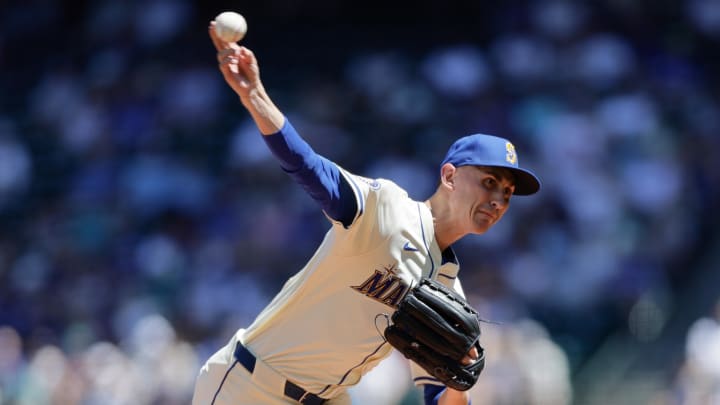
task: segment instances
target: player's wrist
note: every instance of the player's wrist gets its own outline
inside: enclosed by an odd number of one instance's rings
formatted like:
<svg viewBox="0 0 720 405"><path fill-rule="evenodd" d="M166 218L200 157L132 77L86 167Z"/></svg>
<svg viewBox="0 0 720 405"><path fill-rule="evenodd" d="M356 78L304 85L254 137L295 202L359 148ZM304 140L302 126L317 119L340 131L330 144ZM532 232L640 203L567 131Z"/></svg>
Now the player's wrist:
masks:
<svg viewBox="0 0 720 405"><path fill-rule="evenodd" d="M278 132L282 127L284 123L284 116L281 112L267 96L260 93L245 98L241 98L241 101L251 115L258 128L263 135L270 135Z"/></svg>
<svg viewBox="0 0 720 405"><path fill-rule="evenodd" d="M466 391L461 391L448 387L447 386L445 390L442 394L438 402L438 405L467 405L469 402L469 393Z"/></svg>

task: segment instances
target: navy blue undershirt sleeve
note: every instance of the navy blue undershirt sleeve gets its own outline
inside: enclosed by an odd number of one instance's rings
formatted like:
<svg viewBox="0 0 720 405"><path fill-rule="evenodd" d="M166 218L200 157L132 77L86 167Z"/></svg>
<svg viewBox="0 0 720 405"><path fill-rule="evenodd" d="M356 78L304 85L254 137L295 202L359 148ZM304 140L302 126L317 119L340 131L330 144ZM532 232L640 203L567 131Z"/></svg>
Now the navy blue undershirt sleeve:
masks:
<svg viewBox="0 0 720 405"><path fill-rule="evenodd" d="M430 384L425 384L423 394L424 392L424 405L437 405L439 401L440 397L445 390L445 386L434 385ZM472 405L472 401L468 401L468 405Z"/></svg>
<svg viewBox="0 0 720 405"><path fill-rule="evenodd" d="M335 163L316 153L300 136L286 117L283 127L275 134L262 137L275 157L279 160L281 168L291 176L297 183L301 185L312 198L317 201L325 213L331 218L342 223L347 228L354 220L357 210L357 202L351 186L342 174Z"/></svg>
<svg viewBox="0 0 720 405"><path fill-rule="evenodd" d="M424 384L424 405L437 405L440 397L445 388L444 386L435 385L429 384Z"/></svg>

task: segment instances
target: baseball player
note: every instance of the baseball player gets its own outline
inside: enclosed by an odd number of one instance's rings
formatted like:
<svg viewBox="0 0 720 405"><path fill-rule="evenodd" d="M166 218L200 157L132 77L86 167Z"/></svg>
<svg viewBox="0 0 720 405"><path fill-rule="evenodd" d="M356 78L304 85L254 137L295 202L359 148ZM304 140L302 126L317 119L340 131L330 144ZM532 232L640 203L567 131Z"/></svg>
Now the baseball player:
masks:
<svg viewBox="0 0 720 405"><path fill-rule="evenodd" d="M462 294L458 273L458 263L451 245L467 234L482 234L503 217L513 194L528 195L540 190L540 182L534 174L519 167L514 147L506 139L478 134L460 138L450 148L440 168L439 187L426 201L413 201L402 188L388 180L366 178L350 173L312 150L268 96L260 79L258 62L250 50L235 43L224 42L217 37L211 22L209 34L218 52L219 67L228 85L237 93L281 167L317 201L331 225L322 243L307 264L287 281L280 292L247 328L239 329L224 346L208 360L198 375L193 400L194 405L283 404L350 404L347 387L356 383L393 350L380 333L389 314L409 289L424 277L436 280ZM411 365L415 384L423 387L426 404L468 404L468 393L445 387L421 369ZM477 350L472 349L462 362L470 363L478 358Z"/></svg>

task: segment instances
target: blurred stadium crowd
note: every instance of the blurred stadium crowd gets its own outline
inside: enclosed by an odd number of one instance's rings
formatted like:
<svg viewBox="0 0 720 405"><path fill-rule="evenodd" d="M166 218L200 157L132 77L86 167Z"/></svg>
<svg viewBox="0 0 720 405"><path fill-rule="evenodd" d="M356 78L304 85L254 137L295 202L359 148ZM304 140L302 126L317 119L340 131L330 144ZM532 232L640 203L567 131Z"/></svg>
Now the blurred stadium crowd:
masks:
<svg viewBox="0 0 720 405"><path fill-rule="evenodd" d="M483 326L489 365L473 393L473 404L720 404L720 308L717 208L720 204L720 0L575 2L558 0L432 4L422 1L396 12L375 2L270 2L255 4L171 0L74 2L32 0L0 4L0 399L1 404L188 404L194 378L203 360L257 314L285 280L309 258L328 226L316 206L275 164L238 101L222 81L206 31L208 21L227 8L244 13L250 26L245 43L257 53L269 92L316 150L358 174L393 179L420 200L435 188L438 164L453 139L476 131L512 138L523 164L539 174L545 186L537 197L516 199L503 221L485 236L465 239L456 247L463 269L461 276L470 301L489 322ZM417 403L403 360L392 357L352 392L357 404Z"/></svg>

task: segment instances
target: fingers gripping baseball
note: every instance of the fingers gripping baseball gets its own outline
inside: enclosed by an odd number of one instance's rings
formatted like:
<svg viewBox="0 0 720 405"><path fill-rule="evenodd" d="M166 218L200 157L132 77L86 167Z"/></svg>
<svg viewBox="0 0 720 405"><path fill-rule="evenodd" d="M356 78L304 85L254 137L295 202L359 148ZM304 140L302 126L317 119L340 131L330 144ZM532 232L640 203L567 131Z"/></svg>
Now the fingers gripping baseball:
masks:
<svg viewBox="0 0 720 405"><path fill-rule="evenodd" d="M216 49L219 68L226 82L239 97L242 104L249 112L258 128L263 135L269 135L278 132L283 125L285 120L283 113L276 107L265 90L260 79L259 66L256 58L252 51L234 42L221 39L215 27L218 21L211 21L208 27L208 32L211 40Z"/></svg>
<svg viewBox="0 0 720 405"><path fill-rule="evenodd" d="M257 63L251 51L246 48L242 47L238 49L226 49L218 52L218 59L219 67L225 79L232 88L241 96L252 88L259 86Z"/></svg>
<svg viewBox="0 0 720 405"><path fill-rule="evenodd" d="M215 22L213 21L208 28L209 35L217 51L217 58L220 70L224 78L230 87L242 98L246 98L251 91L259 89L261 86L259 76L259 69L257 61L252 51L233 42L226 42L219 38L214 28Z"/></svg>

